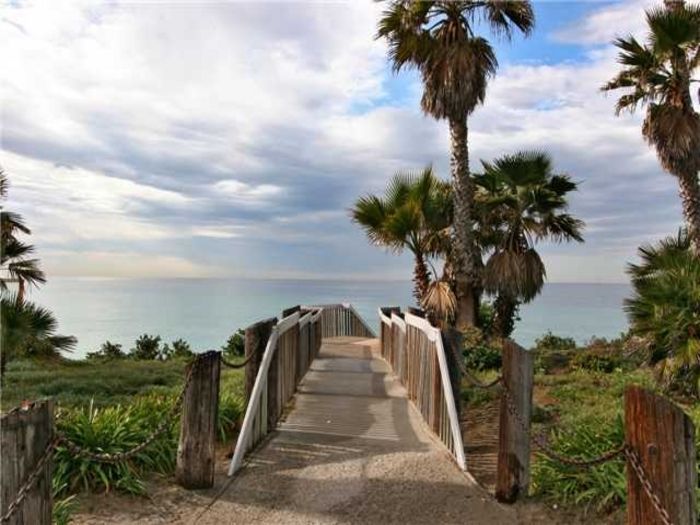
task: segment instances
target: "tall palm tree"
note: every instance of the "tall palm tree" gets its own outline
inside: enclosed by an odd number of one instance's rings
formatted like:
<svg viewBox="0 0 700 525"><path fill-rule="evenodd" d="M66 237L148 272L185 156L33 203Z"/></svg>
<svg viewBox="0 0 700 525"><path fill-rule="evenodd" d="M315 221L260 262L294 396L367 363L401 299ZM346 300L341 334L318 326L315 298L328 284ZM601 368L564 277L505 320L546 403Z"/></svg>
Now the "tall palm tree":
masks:
<svg viewBox="0 0 700 525"><path fill-rule="evenodd" d="M436 177L430 166L418 174L400 172L395 175L387 188L384 196L369 195L359 198L351 210L352 219L364 229L371 242L399 253L406 248L414 255L414 295L419 305L423 302L431 281L428 265L429 257L439 254L445 249L447 234L451 221L451 197L450 186Z"/></svg>
<svg viewBox="0 0 700 525"><path fill-rule="evenodd" d="M501 337L507 337L512 333L515 315L520 304L529 302L541 291L546 275L545 266L535 248L536 242L545 239L559 242L572 240L583 242L582 231L584 223L566 212L568 207L567 194L577 189L577 184L570 179L568 175L554 173L551 157L546 153L535 151L527 151L501 157L492 162L481 161L485 172L475 178L479 190L478 199L482 213L480 233L483 241L492 252L485 265L484 272L484 287L487 292L495 295L496 331Z"/></svg>
<svg viewBox="0 0 700 525"><path fill-rule="evenodd" d="M0 277L0 291L7 291L9 282L16 282L18 286L16 300L20 302L24 300L26 285L32 285L36 286L46 282L45 276L39 265L39 259L29 257L34 251L34 246L25 244L18 239L18 234L31 234L31 230L26 226L23 219L19 214L2 210L0 214L0 263L3 273ZM4 171L0 167L0 199L7 198L8 180Z"/></svg>
<svg viewBox="0 0 700 525"><path fill-rule="evenodd" d="M616 39L615 44L620 50L618 58L623 67L616 77L603 86L604 91L624 89L629 91L618 99L616 109L617 115L626 110L634 111L638 106L646 106L646 113L642 128L643 135L649 144L654 146L663 168L678 179L683 210L689 233L696 254L700 256L700 183L698 177L700 169L700 115L693 108L690 85L698 80L693 78L694 71L700 66L700 5L686 5L684 1L665 0L665 6L648 10L646 16L649 33L645 42L640 42L632 36Z"/></svg>
<svg viewBox="0 0 700 525"><path fill-rule="evenodd" d="M639 248L640 263L627 265L635 295L625 301L625 309L629 318L632 332L649 340L651 351L649 357L651 364L659 365L660 377L667 387L680 387L697 395L700 389L700 304L700 258L693 256L687 231L681 230L676 237L670 237L655 245L646 245Z"/></svg>
<svg viewBox="0 0 700 525"><path fill-rule="evenodd" d="M474 187L469 168L467 118L484 101L487 83L497 70L497 60L493 49L488 40L478 34L478 28L487 27L495 34L510 38L515 28L528 36L534 26L534 15L530 2L518 0L431 0L416 2L409 0L393 0L379 22L377 38L387 38L389 45L389 54L395 72L407 67L415 67L422 76L423 90L421 105L423 111L437 119L446 119L449 125L451 145L451 172L453 183L454 216L452 261L458 301L456 324L460 328L475 324L477 314L479 274L477 260L479 255L474 238Z"/></svg>

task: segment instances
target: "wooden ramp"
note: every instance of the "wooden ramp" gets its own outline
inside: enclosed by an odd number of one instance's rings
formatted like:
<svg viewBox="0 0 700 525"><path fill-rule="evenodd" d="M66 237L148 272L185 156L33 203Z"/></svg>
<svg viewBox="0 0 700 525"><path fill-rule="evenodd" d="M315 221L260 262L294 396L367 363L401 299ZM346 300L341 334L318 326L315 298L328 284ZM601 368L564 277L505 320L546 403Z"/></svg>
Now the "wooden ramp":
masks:
<svg viewBox="0 0 700 525"><path fill-rule="evenodd" d="M325 339L320 353L300 384L286 416L268 440L248 457L247 463L215 505L197 521L201 523L447 523L496 524L517 523L513 509L498 504L457 467L447 450L429 431L418 412L407 399L405 390L393 375L388 364L380 358L378 340L352 337Z"/></svg>

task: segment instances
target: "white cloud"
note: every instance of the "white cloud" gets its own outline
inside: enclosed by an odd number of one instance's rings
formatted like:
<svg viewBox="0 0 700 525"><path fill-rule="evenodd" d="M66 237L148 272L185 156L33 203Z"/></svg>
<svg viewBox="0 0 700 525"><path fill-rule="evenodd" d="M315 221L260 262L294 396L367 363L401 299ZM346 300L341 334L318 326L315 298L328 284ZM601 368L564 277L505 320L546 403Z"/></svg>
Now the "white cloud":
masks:
<svg viewBox="0 0 700 525"><path fill-rule="evenodd" d="M404 105L391 95L384 43L373 39L380 5L370 1L349 4L239 3L95 4L91 2L37 2L6 8L2 32L9 50L3 63L3 164L12 179L11 204L28 217L44 260L63 250L57 272L84 270L83 253L154 253L177 260L163 266L162 272L238 272L236 264L273 273L322 270L323 264L355 273L386 272L386 257L374 253L347 218L347 209L362 192L380 191L397 169L417 169L431 163L446 177L449 158L446 124L422 116L415 95L421 91L414 74L398 78L411 102ZM619 32L642 32L643 12L638 0L596 7L586 18L554 35L561 41L589 46L588 60L547 65L515 64L502 69L488 91L487 102L470 120L471 163L522 148L543 148L553 153L557 166L582 182L572 210L591 224L586 246L544 248L553 279L576 279L563 249L588 262L585 280L623 279L624 259L632 257L641 234L671 230L681 221L674 179L660 171L653 151L641 140L640 115L617 118L613 113L614 97L601 94L598 87L616 71L614 50L607 43ZM92 264L114 271L110 256L90 258ZM70 250L76 250L74 269L70 269ZM188 260L192 269L176 265Z"/></svg>

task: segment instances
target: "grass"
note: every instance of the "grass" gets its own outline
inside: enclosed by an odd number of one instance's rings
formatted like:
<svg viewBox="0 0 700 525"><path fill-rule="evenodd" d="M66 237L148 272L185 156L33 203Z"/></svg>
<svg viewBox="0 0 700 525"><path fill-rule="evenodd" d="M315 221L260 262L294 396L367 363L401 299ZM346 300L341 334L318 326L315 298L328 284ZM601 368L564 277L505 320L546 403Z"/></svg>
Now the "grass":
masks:
<svg viewBox="0 0 700 525"><path fill-rule="evenodd" d="M7 372L2 402L3 411L12 408L25 399L30 400L51 396L57 401L56 423L59 430L81 447L96 453L116 453L125 451L144 441L169 412L183 384L186 360L158 361L134 361L125 359L108 361L43 361L25 360L12 363ZM97 492L117 491L132 494L145 494L145 476L156 474L169 475L174 471L179 429L179 417L175 417L166 431L145 449L128 460L112 464L74 455L60 445L56 452L53 484L56 501L61 502L56 509L55 522L64 523L75 503L71 495L82 491ZM218 439L225 442L233 440L244 410L243 393L244 371L222 368L217 430Z"/></svg>
<svg viewBox="0 0 700 525"><path fill-rule="evenodd" d="M623 367L608 373L572 368L551 373L537 372L534 379L533 433L547 432L550 446L562 455L582 459L593 457L616 447L623 441L623 396L626 386L634 384L659 392L652 373L648 368L627 369ZM624 461L618 459L593 468L576 469L552 460L536 451L532 467L531 495L552 503L580 508L585 512L601 513L622 512L626 499L626 478ZM498 399L498 390L485 391L471 387L465 382L461 397L471 407ZM694 421L696 428L700 428L700 404L674 399ZM497 375L497 371L474 372L481 381L488 382ZM700 454L700 432L696 432L696 448Z"/></svg>

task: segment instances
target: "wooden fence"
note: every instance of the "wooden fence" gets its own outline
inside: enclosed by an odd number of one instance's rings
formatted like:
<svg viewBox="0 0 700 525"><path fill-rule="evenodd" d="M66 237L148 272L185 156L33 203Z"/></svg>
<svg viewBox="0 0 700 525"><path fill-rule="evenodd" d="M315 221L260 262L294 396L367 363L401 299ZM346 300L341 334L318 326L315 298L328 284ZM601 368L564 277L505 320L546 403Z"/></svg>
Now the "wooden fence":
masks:
<svg viewBox="0 0 700 525"><path fill-rule="evenodd" d="M229 475L233 474L241 467L244 456L264 439L266 435L275 428L287 404L293 396L299 383L307 372L313 360L318 354L323 338L342 336L373 337L373 332L352 306L347 304L301 306L274 326L264 351L251 393L241 429L229 470Z"/></svg>
<svg viewBox="0 0 700 525"><path fill-rule="evenodd" d="M450 452L457 464L462 470L466 470L466 462L459 421L449 375L447 360L440 330L430 325L427 320L408 313L401 315L394 309L380 309L379 314L381 325L381 340L380 344L382 355L391 365L395 373L407 390L408 396L421 414L425 422Z"/></svg>

